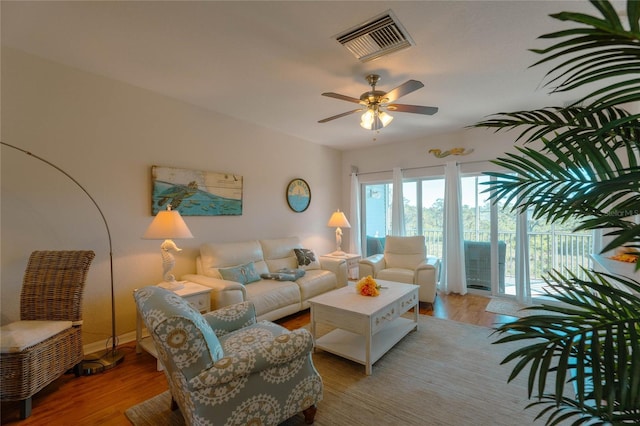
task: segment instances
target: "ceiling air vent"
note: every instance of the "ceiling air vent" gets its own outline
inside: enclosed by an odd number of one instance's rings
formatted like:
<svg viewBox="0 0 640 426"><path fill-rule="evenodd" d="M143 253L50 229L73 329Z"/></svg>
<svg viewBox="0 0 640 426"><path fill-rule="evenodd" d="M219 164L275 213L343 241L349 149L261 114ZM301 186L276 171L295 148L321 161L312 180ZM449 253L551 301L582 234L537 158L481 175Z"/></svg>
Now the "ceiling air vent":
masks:
<svg viewBox="0 0 640 426"><path fill-rule="evenodd" d="M356 58L363 62L369 61L399 50L407 48L415 44L407 32L397 19L391 10L388 11L358 26L336 36L337 41L347 48Z"/></svg>

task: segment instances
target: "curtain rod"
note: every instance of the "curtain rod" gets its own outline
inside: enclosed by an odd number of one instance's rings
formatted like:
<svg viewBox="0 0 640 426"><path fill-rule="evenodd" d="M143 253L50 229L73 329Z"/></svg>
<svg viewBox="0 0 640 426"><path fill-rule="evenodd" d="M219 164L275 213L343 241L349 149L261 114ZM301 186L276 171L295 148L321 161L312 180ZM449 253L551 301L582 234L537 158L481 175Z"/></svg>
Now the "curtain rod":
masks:
<svg viewBox="0 0 640 426"><path fill-rule="evenodd" d="M430 168L443 167L447 164L439 164L437 165L424 166L420 166L405 168L400 169L403 171L421 169L426 169ZM382 171L360 172L356 172L356 176L363 175L392 172L394 170L380 170ZM492 160L475 160L477 161L461 162L456 162L456 165L466 164L470 164L483 163L489 162Z"/></svg>

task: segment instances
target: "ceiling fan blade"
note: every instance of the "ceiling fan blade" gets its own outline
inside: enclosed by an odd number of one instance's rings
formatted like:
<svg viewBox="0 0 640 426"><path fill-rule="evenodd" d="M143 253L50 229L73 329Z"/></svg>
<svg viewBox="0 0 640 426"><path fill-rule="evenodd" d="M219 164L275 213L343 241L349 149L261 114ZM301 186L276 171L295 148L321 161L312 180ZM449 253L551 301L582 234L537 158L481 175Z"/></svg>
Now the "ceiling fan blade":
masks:
<svg viewBox="0 0 640 426"><path fill-rule="evenodd" d="M385 107L390 111L404 112L421 114L428 115L432 115L438 112L438 107L424 106L409 105L401 104L390 104Z"/></svg>
<svg viewBox="0 0 640 426"><path fill-rule="evenodd" d="M323 95L321 96L325 96L337 99L355 103L361 103L360 99L344 95L332 92L326 92L321 94Z"/></svg>
<svg viewBox="0 0 640 426"><path fill-rule="evenodd" d="M392 102L399 98L425 86L422 82L415 80L408 80L408 81L393 89L388 92L384 97L386 102Z"/></svg>
<svg viewBox="0 0 640 426"><path fill-rule="evenodd" d="M354 110L343 113L326 118L318 121L318 123L323 123L349 115L353 114L354 113L364 111L361 109L358 109Z"/></svg>

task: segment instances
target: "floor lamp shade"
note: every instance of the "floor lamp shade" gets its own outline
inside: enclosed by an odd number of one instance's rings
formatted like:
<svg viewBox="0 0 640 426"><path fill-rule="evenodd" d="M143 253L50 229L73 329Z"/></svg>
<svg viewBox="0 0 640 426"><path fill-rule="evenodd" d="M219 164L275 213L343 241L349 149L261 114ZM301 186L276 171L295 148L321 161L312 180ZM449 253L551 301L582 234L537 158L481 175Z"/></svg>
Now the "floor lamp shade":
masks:
<svg viewBox="0 0 640 426"><path fill-rule="evenodd" d="M175 290L183 287L183 285L175 280L175 276L171 272L175 264L175 259L171 251L178 252L182 250L176 246L172 239L193 238L193 235L177 210L172 210L169 205L167 211L160 211L156 216L144 234L142 239L150 239L165 240L161 245L161 250L163 269L163 281L158 285L170 289Z"/></svg>
<svg viewBox="0 0 640 426"><path fill-rule="evenodd" d="M331 254L337 256L344 256L345 252L341 250L342 236L342 228L350 228L351 226L343 212L338 210L332 214L327 225L329 227L336 227L336 251Z"/></svg>

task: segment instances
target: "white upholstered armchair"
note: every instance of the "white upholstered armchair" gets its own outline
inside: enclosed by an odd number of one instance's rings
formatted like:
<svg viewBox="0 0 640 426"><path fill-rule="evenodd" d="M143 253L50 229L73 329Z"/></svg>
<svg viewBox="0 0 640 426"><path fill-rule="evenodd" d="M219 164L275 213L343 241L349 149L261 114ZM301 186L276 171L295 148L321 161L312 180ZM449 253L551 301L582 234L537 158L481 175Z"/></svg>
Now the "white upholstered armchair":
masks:
<svg viewBox="0 0 640 426"><path fill-rule="evenodd" d="M364 277L370 275L374 278L378 279L419 285L419 301L433 303L436 296L437 282L439 274L440 260L433 256L426 256L425 240L424 236L410 236L406 237L392 236L386 236L384 253L370 256L361 260L359 264L359 276Z"/></svg>

